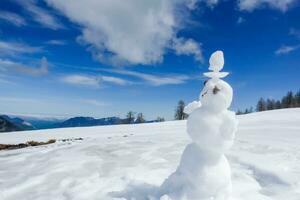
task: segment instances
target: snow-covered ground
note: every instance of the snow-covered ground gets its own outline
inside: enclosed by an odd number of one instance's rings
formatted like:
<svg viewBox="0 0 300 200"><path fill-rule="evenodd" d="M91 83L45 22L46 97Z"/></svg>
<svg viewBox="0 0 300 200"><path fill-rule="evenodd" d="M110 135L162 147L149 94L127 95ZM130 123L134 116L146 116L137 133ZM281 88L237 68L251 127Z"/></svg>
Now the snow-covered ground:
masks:
<svg viewBox="0 0 300 200"><path fill-rule="evenodd" d="M173 121L173 122L133 125L106 126L82 128L70 128L8 133L0 134L0 143L19 143L31 140L44 141L54 138L59 140L55 144L8 151L0 151L0 200L33 200L37 199L50 200L80 199L85 200L107 200L112 199L106 193L123 190L126 185L135 182L143 182L159 186L177 166L184 147L190 142L186 132L186 121ZM232 167L234 200L300 200L300 109L286 109L284 110L270 111L239 116L239 127L234 146L227 155ZM62 141L60 139L80 138L84 140Z"/></svg>

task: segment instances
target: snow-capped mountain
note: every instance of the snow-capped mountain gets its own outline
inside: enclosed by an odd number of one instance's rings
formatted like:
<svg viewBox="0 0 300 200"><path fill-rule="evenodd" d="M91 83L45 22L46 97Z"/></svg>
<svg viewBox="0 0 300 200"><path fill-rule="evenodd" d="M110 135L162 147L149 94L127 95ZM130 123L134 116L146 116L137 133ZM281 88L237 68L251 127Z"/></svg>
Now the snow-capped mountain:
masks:
<svg viewBox="0 0 300 200"><path fill-rule="evenodd" d="M170 173L174 172L178 164L180 157L184 148L190 141L186 133L186 121L173 121L160 123L88 127L82 128L66 128L34 131L5 133L0 134L0 143L14 144L32 140L39 141L46 141L53 138L58 140L55 144L40 146L8 151L0 151L0 200L11 200L22 199L26 200L57 199L70 199L79 200L88 199L111 200L110 192L123 190L126 186L138 183L145 187L135 188L127 188L129 192L142 193L150 189L149 185L159 186ZM234 200L300 200L300 194L300 122L300 109L283 109L238 116L239 126L233 147L227 154L232 170L233 194ZM81 138L84 140L77 140L73 138Z"/></svg>

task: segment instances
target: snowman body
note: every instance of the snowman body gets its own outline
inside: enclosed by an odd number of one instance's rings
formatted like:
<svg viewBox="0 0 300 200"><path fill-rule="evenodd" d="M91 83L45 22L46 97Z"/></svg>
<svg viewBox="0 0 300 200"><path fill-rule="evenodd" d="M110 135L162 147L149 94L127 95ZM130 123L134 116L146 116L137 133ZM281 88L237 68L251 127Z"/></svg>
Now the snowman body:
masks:
<svg viewBox="0 0 300 200"><path fill-rule="evenodd" d="M194 110L188 109L190 113L187 122L187 132L193 142L187 145L183 153L177 170L167 178L161 186L163 193L173 200L226 200L230 199L232 187L231 180L231 170L227 159L224 154L232 146L237 128L237 121L234 113L228 110L232 101L233 92L230 85L218 77L218 72L209 72L207 75L212 78L207 81L203 89L200 94L198 106L194 106ZM193 105L197 104L193 101ZM222 76L227 74L223 73Z"/></svg>
<svg viewBox="0 0 300 200"><path fill-rule="evenodd" d="M231 181L231 172L229 164L225 156L223 155L218 155L213 152L208 152L202 149L195 143L190 143L185 149L182 156L181 161L176 171L172 174L165 181L162 188L171 200L225 200L229 199L231 192L232 188Z"/></svg>

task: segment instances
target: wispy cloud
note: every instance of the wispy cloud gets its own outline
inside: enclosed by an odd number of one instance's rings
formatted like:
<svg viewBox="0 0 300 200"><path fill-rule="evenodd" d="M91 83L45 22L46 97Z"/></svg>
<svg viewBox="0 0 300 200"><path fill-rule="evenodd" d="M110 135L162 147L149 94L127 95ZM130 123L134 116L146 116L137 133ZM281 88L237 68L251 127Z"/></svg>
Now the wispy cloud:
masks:
<svg viewBox="0 0 300 200"><path fill-rule="evenodd" d="M62 77L61 80L62 81L69 84L73 85L84 86L90 86L98 88L100 85L100 79L101 78L97 77L82 75L69 75Z"/></svg>
<svg viewBox="0 0 300 200"><path fill-rule="evenodd" d="M33 20L45 27L51 29L56 30L60 29L64 29L65 27L58 19L58 18L54 16L51 12L45 9L38 6L36 0L25 0L27 1L21 0L16 1L31 15L32 19Z"/></svg>
<svg viewBox="0 0 300 200"><path fill-rule="evenodd" d="M19 27L22 26L26 25L27 24L24 18L21 16L15 13L6 11L0 11L0 20L3 20L12 24Z"/></svg>
<svg viewBox="0 0 300 200"><path fill-rule="evenodd" d="M24 43L17 42L13 42L3 41L0 40L0 54L14 55L19 54L30 54L40 52L42 51L42 48L40 47L36 47L30 46Z"/></svg>
<svg viewBox="0 0 300 200"><path fill-rule="evenodd" d="M41 102L35 99L24 98L16 97L0 96L0 101L3 102L9 102L24 103L36 103Z"/></svg>
<svg viewBox="0 0 300 200"><path fill-rule="evenodd" d="M58 45L63 46L61 45L65 45L68 43L64 40L50 40L45 43L47 44L54 45Z"/></svg>
<svg viewBox="0 0 300 200"><path fill-rule="evenodd" d="M238 5L240 10L242 10L250 12L256 9L259 9L264 7L268 7L270 8L279 10L283 12L287 11L297 0L238 0Z"/></svg>
<svg viewBox="0 0 300 200"><path fill-rule="evenodd" d="M46 58L44 57L43 57L40 62L40 65L37 67L31 67L22 63L20 63L10 60L5 60L0 58L0 70L4 71L21 73L24 74L32 76L39 76L43 75L48 74L48 62Z"/></svg>
<svg viewBox="0 0 300 200"><path fill-rule="evenodd" d="M132 76L142 80L149 84L153 86L170 85L182 84L186 82L186 81L190 79L190 77L185 75L172 75L162 76L149 74L138 72L127 70L116 69L112 69L110 70L104 70L106 71L119 74Z"/></svg>
<svg viewBox="0 0 300 200"><path fill-rule="evenodd" d="M98 100L92 99L81 99L80 102L87 104L88 104L99 107L108 106L109 104Z"/></svg>
<svg viewBox="0 0 300 200"><path fill-rule="evenodd" d="M176 37L173 41L173 43L172 47L177 55L193 55L195 59L195 60L203 62L204 60L201 47L201 44L200 44L195 41L191 39L177 38Z"/></svg>
<svg viewBox="0 0 300 200"><path fill-rule="evenodd" d="M122 79L117 77L109 76L101 76L101 80L104 82L113 83L113 84L122 85L127 85L131 83L130 81Z"/></svg>
<svg viewBox="0 0 300 200"><path fill-rule="evenodd" d="M0 77L0 84L13 84L13 82L7 80Z"/></svg>
<svg viewBox="0 0 300 200"><path fill-rule="evenodd" d="M74 74L72 75L67 75L62 77L61 80L63 82L73 85L83 86L87 86L91 87L98 88L105 82L117 85L126 85L130 83L129 81L117 77L107 76L98 76L84 75Z"/></svg>
<svg viewBox="0 0 300 200"><path fill-rule="evenodd" d="M300 45L290 46L285 46L285 45L281 47L275 51L275 54L278 55L282 55L290 53L300 48Z"/></svg>

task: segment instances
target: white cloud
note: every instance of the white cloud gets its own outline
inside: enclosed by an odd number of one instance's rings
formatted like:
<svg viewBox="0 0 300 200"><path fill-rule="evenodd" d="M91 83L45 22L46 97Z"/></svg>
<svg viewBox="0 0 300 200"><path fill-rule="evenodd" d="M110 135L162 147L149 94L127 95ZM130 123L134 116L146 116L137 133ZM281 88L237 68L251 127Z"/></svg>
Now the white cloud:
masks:
<svg viewBox="0 0 300 200"><path fill-rule="evenodd" d="M239 0L238 3L239 9L241 10L248 11L252 11L266 6L275 9L277 9L283 12L287 11L297 0Z"/></svg>
<svg viewBox="0 0 300 200"><path fill-rule="evenodd" d="M300 45L290 46L285 46L285 45L281 47L275 51L276 56L277 55L280 55L287 54L296 50L300 48Z"/></svg>
<svg viewBox="0 0 300 200"><path fill-rule="evenodd" d="M55 45L59 45L60 46L65 45L68 43L66 41L62 40L50 40L46 42L46 44Z"/></svg>
<svg viewBox="0 0 300 200"><path fill-rule="evenodd" d="M64 26L52 13L45 9L38 6L37 5L37 1L35 0L17 0L18 3L31 15L32 19L33 20L45 27L55 30L66 28Z"/></svg>
<svg viewBox="0 0 300 200"><path fill-rule="evenodd" d="M197 4L201 3L205 3L207 6L212 8L213 7L220 1L218 0L186 0L187 7L191 9L195 9L197 6Z"/></svg>
<svg viewBox="0 0 300 200"><path fill-rule="evenodd" d="M124 1L118 0L87 0L83 1L63 0L44 0L51 6L59 10L72 21L80 25L82 29L82 34L78 39L79 42L88 46L88 50L92 52L94 58L100 61L117 65L124 64L152 64L161 62L166 51L172 42L176 38L177 31L181 29L183 24L181 19L178 19L181 15L175 12L180 12L174 8L180 5L191 8L195 5L196 0L153 0L149 1L133 0L128 0ZM210 0L205 2L212 4L218 1Z"/></svg>
<svg viewBox="0 0 300 200"><path fill-rule="evenodd" d="M40 52L42 51L42 48L40 47L33 47L28 45L24 43L15 42L1 41L0 39L0 54L16 55L17 54L28 54Z"/></svg>
<svg viewBox="0 0 300 200"><path fill-rule="evenodd" d="M175 51L177 55L193 55L195 59L195 60L203 62L204 59L203 56L201 48L201 44L199 44L193 40L191 39L187 39L187 40L183 38L175 38L173 42L173 48Z"/></svg>
<svg viewBox="0 0 300 200"><path fill-rule="evenodd" d="M101 79L98 77L89 76L81 75L70 75L66 76L63 76L61 80L66 83L74 85L89 86L96 87L97 89L100 85L100 83Z"/></svg>
<svg viewBox="0 0 300 200"><path fill-rule="evenodd" d="M126 70L111 69L113 70L104 70L106 71L114 73L132 76L142 80L151 85L154 86L181 84L185 83L186 81L190 79L191 78L185 75L172 75L162 76L149 74L138 72Z"/></svg>
<svg viewBox="0 0 300 200"><path fill-rule="evenodd" d="M5 60L0 58L0 70L4 71L15 72L24 74L32 76L39 76L48 74L48 63L46 58L44 57L43 57L40 62L40 66L36 67L31 67L22 63L20 63L13 61L9 60Z"/></svg>
<svg viewBox="0 0 300 200"><path fill-rule="evenodd" d="M6 11L0 11L0 20L4 20L14 25L19 27L22 26L26 25L26 23L25 19L21 16L15 13Z"/></svg>
<svg viewBox="0 0 300 200"><path fill-rule="evenodd" d="M68 75L61 78L61 82L62 81L69 84L83 86L90 86L95 88L99 88L101 85L101 84L105 82L114 84L119 85L126 85L130 83L129 81L120 78L109 76L95 76L83 75L76 74L72 75Z"/></svg>
<svg viewBox="0 0 300 200"><path fill-rule="evenodd" d="M129 81L119 78L110 76L101 76L101 80L104 82L115 83L113 84L122 85L126 85L130 83Z"/></svg>
<svg viewBox="0 0 300 200"><path fill-rule="evenodd" d="M83 103L88 104L99 107L107 106L110 105L104 102L93 99L81 99L83 100L79 100Z"/></svg>

